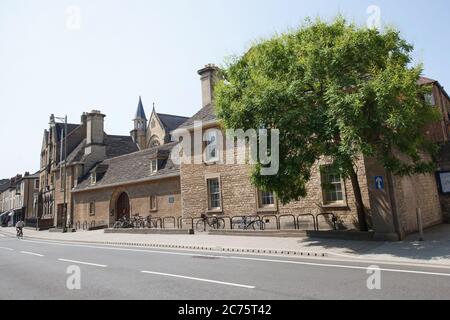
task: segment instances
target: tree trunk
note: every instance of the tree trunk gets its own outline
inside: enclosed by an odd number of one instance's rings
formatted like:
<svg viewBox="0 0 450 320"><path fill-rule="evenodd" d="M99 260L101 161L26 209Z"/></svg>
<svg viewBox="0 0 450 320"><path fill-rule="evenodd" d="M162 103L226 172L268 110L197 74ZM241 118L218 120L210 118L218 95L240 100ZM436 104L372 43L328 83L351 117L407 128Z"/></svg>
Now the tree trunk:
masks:
<svg viewBox="0 0 450 320"><path fill-rule="evenodd" d="M351 166L350 178L351 180L354 193L357 210L358 220L360 231L367 232L368 230L368 225L366 219L366 212L365 207L363 201L361 190L357 174L353 166Z"/></svg>

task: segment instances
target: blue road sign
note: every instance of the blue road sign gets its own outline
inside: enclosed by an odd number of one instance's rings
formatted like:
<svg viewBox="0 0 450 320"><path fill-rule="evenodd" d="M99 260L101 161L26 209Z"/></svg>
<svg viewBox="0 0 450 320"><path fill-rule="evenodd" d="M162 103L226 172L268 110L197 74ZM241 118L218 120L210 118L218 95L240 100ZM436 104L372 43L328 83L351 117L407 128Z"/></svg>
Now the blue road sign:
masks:
<svg viewBox="0 0 450 320"><path fill-rule="evenodd" d="M376 176L375 179L375 184L376 190L384 190L384 178L381 176Z"/></svg>

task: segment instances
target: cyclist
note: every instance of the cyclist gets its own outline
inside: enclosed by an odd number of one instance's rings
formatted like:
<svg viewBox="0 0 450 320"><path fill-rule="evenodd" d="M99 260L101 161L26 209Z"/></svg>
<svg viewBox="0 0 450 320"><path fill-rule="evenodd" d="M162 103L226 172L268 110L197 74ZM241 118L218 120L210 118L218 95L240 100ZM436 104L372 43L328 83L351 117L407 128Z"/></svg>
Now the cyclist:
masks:
<svg viewBox="0 0 450 320"><path fill-rule="evenodd" d="M19 220L16 224L16 229L18 238L23 238L23 234L24 222L21 220Z"/></svg>

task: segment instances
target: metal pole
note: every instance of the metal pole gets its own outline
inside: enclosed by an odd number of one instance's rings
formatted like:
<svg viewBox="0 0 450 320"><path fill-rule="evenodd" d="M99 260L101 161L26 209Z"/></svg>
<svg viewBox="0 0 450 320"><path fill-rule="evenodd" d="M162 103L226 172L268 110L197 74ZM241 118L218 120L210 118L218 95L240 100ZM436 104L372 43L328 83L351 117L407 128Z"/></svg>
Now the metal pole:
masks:
<svg viewBox="0 0 450 320"><path fill-rule="evenodd" d="M420 236L419 241L424 241L424 235L423 224L422 213L421 208L417 208L417 221L418 225L419 233Z"/></svg>
<svg viewBox="0 0 450 320"><path fill-rule="evenodd" d="M64 214L64 231L67 231L67 202L66 198L67 182L66 178L67 176L67 130L67 114L65 117L65 134L64 153L64 201L64 206L63 210Z"/></svg>

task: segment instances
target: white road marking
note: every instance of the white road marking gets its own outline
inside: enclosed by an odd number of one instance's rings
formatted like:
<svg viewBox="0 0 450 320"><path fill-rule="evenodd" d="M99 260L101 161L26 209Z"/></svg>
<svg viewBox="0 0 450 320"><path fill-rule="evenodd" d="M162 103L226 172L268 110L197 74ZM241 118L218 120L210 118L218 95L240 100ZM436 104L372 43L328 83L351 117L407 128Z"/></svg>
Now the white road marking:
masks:
<svg viewBox="0 0 450 320"><path fill-rule="evenodd" d="M318 263L314 263L295 261L280 260L260 259L256 258L234 257L228 257L231 259L258 261L270 262L279 263L294 264L301 265L314 266L323 267L336 268L349 269L366 270L369 268L364 267L344 265L322 264ZM425 275L443 276L450 277L450 273L439 273L420 271L409 270L393 269L379 268L380 271L400 273L418 274Z"/></svg>
<svg viewBox="0 0 450 320"><path fill-rule="evenodd" d="M58 259L59 261L72 263L77 264L81 264L85 265L94 266L105 268L108 266L106 265L98 264L86 262L72 260L62 259Z"/></svg>
<svg viewBox="0 0 450 320"><path fill-rule="evenodd" d="M240 284L225 282L213 280L199 278L193 277L184 276L172 274L163 273L148 271L141 271L142 273L156 275L164 276L169 277L185 279L190 280L212 283L230 286L240 287L250 289L255 289L255 286L252 286Z"/></svg>
<svg viewBox="0 0 450 320"><path fill-rule="evenodd" d="M14 251L14 249L5 247L0 247L0 249L10 251Z"/></svg>
<svg viewBox="0 0 450 320"><path fill-rule="evenodd" d="M186 253L156 250L134 249L127 248L109 247L106 245L87 245L71 243L70 242L64 243L53 241L37 241L25 240L25 242L37 243L41 243L61 246L78 247L97 249L123 251L147 253L197 257L195 256L213 257L225 259L246 260L260 261L261 262L296 264L326 266L332 267L335 265L329 264L317 264L297 261L272 259L241 257L237 256L217 255L217 253L224 253L222 252L209 251L212 253L216 253L216 255L211 255L196 253ZM349 263L353 262L358 263L366 263L370 265L377 264L382 265L405 266L413 267L439 269L450 269L450 267L445 265L428 265L403 262L392 262L376 260L360 260L354 261L325 258L303 257L297 257L304 259L318 261L324 261L345 262ZM450 277L450 273L437 273L417 271L407 270L387 269L381 269L382 271L399 272L412 273L426 275L433 275L446 276ZM336 265L337 267L342 268L360 269L367 270L367 267L361 267L340 265ZM254 256L277 257L273 255L259 255L255 254ZM253 255L249 253L245 255ZM188 250L184 251L193 252Z"/></svg>
<svg viewBox="0 0 450 320"><path fill-rule="evenodd" d="M36 256L40 257L44 257L44 255L31 252L24 251L20 251L20 253L28 255Z"/></svg>

